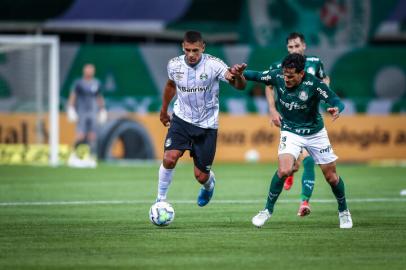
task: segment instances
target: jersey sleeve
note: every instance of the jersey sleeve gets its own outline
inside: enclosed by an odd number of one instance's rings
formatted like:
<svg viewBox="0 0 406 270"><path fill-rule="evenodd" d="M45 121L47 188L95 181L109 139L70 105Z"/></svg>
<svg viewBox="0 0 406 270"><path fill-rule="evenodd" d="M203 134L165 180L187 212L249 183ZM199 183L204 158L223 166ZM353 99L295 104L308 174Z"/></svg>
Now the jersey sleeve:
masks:
<svg viewBox="0 0 406 270"><path fill-rule="evenodd" d="M317 86L316 91L318 96L320 100L328 104L333 107L338 107L340 113L343 111L345 106L344 105L334 91L331 90L324 82L320 82Z"/></svg>
<svg viewBox="0 0 406 270"><path fill-rule="evenodd" d="M226 71L227 72L229 67L220 59L216 57L210 56L209 56L211 60L210 61L212 66L214 70L215 75L218 79L228 83L230 82L225 78Z"/></svg>
<svg viewBox="0 0 406 270"><path fill-rule="evenodd" d="M174 81L174 75L172 61L174 60L170 60L167 65L167 70L168 78L173 81Z"/></svg>
<svg viewBox="0 0 406 270"><path fill-rule="evenodd" d="M269 68L269 70L271 70L280 69L281 67L281 62L279 61L272 63Z"/></svg>
<svg viewBox="0 0 406 270"><path fill-rule="evenodd" d="M245 70L243 74L246 79L246 80L259 82L268 85L275 85L276 79L276 73L273 71L269 70L261 71L263 72L251 70Z"/></svg>
<svg viewBox="0 0 406 270"><path fill-rule="evenodd" d="M72 84L70 89L71 89L70 91L76 94L77 94L79 81L77 78Z"/></svg>
<svg viewBox="0 0 406 270"><path fill-rule="evenodd" d="M318 67L318 68L315 75L319 78L322 79L326 78L326 76L323 63L320 60Z"/></svg>

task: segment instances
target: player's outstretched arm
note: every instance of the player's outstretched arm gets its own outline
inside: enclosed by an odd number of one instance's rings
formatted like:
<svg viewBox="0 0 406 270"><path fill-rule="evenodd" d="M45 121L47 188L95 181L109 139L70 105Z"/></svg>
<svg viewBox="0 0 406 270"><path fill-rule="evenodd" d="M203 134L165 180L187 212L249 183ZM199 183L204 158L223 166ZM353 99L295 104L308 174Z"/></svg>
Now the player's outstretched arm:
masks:
<svg viewBox="0 0 406 270"><path fill-rule="evenodd" d="M274 90L272 86L268 85L265 88L265 92L268 104L271 125L273 124L278 127L280 127L282 118L278 111L277 110L275 104L274 94Z"/></svg>
<svg viewBox="0 0 406 270"><path fill-rule="evenodd" d="M164 126L169 126L170 122L170 117L168 113L168 108L171 101L176 94L176 85L174 81L170 80L168 80L165 86L163 97L162 106L160 112L160 120Z"/></svg>
<svg viewBox="0 0 406 270"><path fill-rule="evenodd" d="M337 118L339 118L340 114L344 109L345 105L341 102L340 98L336 95L336 93L329 88L326 83L320 83L318 87L317 88L318 97L330 106L325 110L332 116L334 122Z"/></svg>
<svg viewBox="0 0 406 270"><path fill-rule="evenodd" d="M244 89L246 85L246 81L243 75L243 73L245 69L247 66L244 62L243 64L237 64L232 67L226 72L225 77L233 87L237 89L242 90Z"/></svg>

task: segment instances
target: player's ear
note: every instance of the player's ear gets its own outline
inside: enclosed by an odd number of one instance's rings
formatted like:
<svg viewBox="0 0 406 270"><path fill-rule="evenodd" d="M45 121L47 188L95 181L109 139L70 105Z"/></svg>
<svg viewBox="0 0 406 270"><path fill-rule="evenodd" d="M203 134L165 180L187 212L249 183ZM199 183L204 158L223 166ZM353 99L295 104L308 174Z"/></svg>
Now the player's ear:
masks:
<svg viewBox="0 0 406 270"><path fill-rule="evenodd" d="M183 41L181 45L182 47L182 51L185 52L184 43Z"/></svg>
<svg viewBox="0 0 406 270"><path fill-rule="evenodd" d="M202 52L206 51L205 50L205 47L206 45L204 41L202 44Z"/></svg>

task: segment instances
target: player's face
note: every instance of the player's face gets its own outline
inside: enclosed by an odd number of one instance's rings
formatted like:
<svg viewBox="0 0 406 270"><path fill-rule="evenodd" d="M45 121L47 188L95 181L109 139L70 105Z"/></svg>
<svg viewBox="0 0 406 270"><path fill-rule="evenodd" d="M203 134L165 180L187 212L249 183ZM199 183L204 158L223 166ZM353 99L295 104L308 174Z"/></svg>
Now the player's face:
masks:
<svg viewBox="0 0 406 270"><path fill-rule="evenodd" d="M304 75L304 71L297 73L295 68L285 68L283 69L283 73L285 84L285 85L287 88L291 88L296 86L300 84Z"/></svg>
<svg viewBox="0 0 406 270"><path fill-rule="evenodd" d="M94 77L95 71L95 67L93 65L89 64L87 65L85 65L83 69L83 73L85 78L89 79Z"/></svg>
<svg viewBox="0 0 406 270"><path fill-rule="evenodd" d="M183 45L183 50L185 54L187 63L192 66L196 64L200 61L203 51L204 53L205 46L203 42L197 42L191 43L187 42L183 42L182 47Z"/></svg>
<svg viewBox="0 0 406 270"><path fill-rule="evenodd" d="M294 39L288 40L287 49L289 53L289 54L296 53L303 55L306 48L306 44L301 41L300 38L296 38Z"/></svg>

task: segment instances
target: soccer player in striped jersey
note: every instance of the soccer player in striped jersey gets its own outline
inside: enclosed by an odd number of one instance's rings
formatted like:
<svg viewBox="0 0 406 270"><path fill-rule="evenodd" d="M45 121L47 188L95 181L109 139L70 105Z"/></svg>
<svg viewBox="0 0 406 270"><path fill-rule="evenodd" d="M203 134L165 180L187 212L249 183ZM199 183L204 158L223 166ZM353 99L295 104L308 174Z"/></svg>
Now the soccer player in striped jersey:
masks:
<svg viewBox="0 0 406 270"><path fill-rule="evenodd" d="M289 190L293 184L294 174L299 168L301 161L303 161L303 165L304 171L302 177L301 203L297 215L303 217L309 215L311 211L309 201L313 193L315 178L314 160L304 148L301 157L297 160L292 174L286 178L284 185L284 190ZM286 38L287 49L289 53L298 53L305 56L306 61L304 70L320 79L328 85L330 82L330 78L325 73L323 64L319 58L315 56L306 56L305 54L306 46L304 34L293 32ZM266 86L265 90L268 102L271 121L275 126L280 127L281 123L281 117L275 107L274 94L273 88L270 86ZM272 70L281 68L281 60L272 64L269 69Z"/></svg>
<svg viewBox="0 0 406 270"><path fill-rule="evenodd" d="M209 203L213 195L215 183L215 175L211 169L215 154L217 137L219 109L219 82L223 81L242 91L247 83L242 75L246 64L234 65L231 69L220 59L204 53L205 45L201 33L194 31L187 31L184 36L182 46L184 54L169 60L167 68L169 78L166 84L163 95L163 101L160 113L160 120L162 124L169 127L164 146L164 154L163 161L159 169L159 177L157 201L166 200L168 188L171 183L176 164L185 151L189 150L194 162L194 174L197 181L202 185L197 200L197 204L202 207ZM168 106L176 94L172 118L168 113Z"/></svg>
<svg viewBox="0 0 406 270"><path fill-rule="evenodd" d="M306 58L302 55L295 52L285 57L282 63L282 69L268 70L261 72L248 70L244 72L245 79L264 83L273 86L275 93L276 108L281 116L281 130L278 154L278 169L272 178L265 208L252 218L252 224L260 228L271 217L276 202L283 188L285 179L292 174L294 164L304 147L306 148L315 161L320 167L336 198L338 205L340 228L352 228L353 224L346 202L344 182L336 170L336 156L330 143L319 108L320 101L327 104L327 112L331 114L333 120L337 119L344 108L344 105L333 91L322 81L311 74L304 71Z"/></svg>

